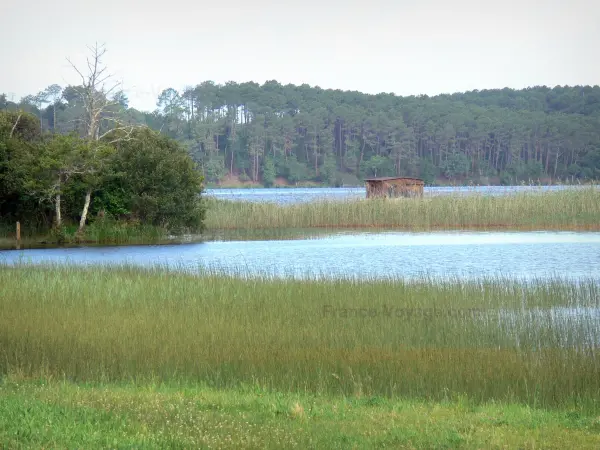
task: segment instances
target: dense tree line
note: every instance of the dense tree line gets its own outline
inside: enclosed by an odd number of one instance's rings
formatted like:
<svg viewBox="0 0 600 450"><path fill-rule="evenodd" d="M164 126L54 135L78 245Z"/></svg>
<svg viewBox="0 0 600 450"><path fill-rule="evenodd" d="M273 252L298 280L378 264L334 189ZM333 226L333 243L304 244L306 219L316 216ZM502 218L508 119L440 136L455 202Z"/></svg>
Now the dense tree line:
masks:
<svg viewBox="0 0 600 450"><path fill-rule="evenodd" d="M369 95L358 92L327 90L306 85L282 85L273 80L263 84L230 82L223 85L205 82L180 92L174 89L164 89L157 101L157 109L150 113L129 108L126 96L119 92L110 110L128 124L144 124L181 143L198 163L206 179L215 182L230 176L271 185L280 177L291 183L311 181L335 185L357 184L366 176L421 176L427 183L444 182L505 183L600 179L600 86L483 90L449 95L400 97L392 94ZM25 109L39 117L42 129L63 133L82 130L80 118L85 108L77 94L77 86L60 87L53 85L38 95L26 97L19 104L8 102L5 96L0 96L0 109ZM108 121L97 130L101 135L113 125Z"/></svg>

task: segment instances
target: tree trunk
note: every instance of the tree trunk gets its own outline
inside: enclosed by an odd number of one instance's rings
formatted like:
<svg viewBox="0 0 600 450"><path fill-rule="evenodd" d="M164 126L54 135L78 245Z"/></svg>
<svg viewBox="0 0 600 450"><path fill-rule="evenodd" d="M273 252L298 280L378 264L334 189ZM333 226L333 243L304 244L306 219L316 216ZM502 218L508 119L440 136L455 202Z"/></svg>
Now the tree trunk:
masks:
<svg viewBox="0 0 600 450"><path fill-rule="evenodd" d="M9 135L9 138L12 138L15 130L17 126L22 115L20 112L14 124L11 129L11 131Z"/></svg>
<svg viewBox="0 0 600 450"><path fill-rule="evenodd" d="M61 215L61 195L62 194L58 193L55 198L55 224L57 228L61 226L62 222Z"/></svg>
<svg viewBox="0 0 600 450"><path fill-rule="evenodd" d="M363 137L362 146L360 152L360 157L357 164L356 175L359 176L360 172L360 166L363 160L364 154L365 142L364 135Z"/></svg>
<svg viewBox="0 0 600 450"><path fill-rule="evenodd" d="M92 190L88 189L85 196L85 200L81 216L78 231L78 233L82 233L85 226L88 210L91 200L91 191Z"/></svg>

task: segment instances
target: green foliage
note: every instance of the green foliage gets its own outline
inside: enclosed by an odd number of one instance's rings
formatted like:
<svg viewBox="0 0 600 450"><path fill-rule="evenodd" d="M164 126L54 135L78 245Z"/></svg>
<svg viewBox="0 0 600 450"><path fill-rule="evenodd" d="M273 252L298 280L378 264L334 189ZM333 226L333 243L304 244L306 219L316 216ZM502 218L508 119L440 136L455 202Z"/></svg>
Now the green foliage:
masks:
<svg viewBox="0 0 600 450"><path fill-rule="evenodd" d="M136 130L133 139L118 142L114 163L120 174L120 188L130 196L128 208L132 217L148 224L158 225L175 230L186 228L201 230L205 211L200 198L203 180L186 151L173 140L147 129Z"/></svg>
<svg viewBox="0 0 600 450"><path fill-rule="evenodd" d="M189 155L178 143L148 129L136 129L133 133L115 132L110 135L111 141L82 139L74 133L65 135L57 134L40 136L35 117L19 112L0 112L0 217L7 222L18 220L29 226L49 225L57 218L59 211L68 224L79 221L85 203L91 198L89 212L90 222L101 212L111 217L132 220L174 231L189 229L197 231L202 228L204 209L200 196L202 189L202 178ZM62 222L57 230L61 233L51 238L56 241L64 241Z"/></svg>
<svg viewBox="0 0 600 450"><path fill-rule="evenodd" d="M69 240L67 231L64 225L58 226L53 226L50 232L50 236L51 242L54 242L59 245L65 244Z"/></svg>
<svg viewBox="0 0 600 450"><path fill-rule="evenodd" d="M468 157L464 154L460 153L454 153L449 155L446 160L442 162L441 167L442 171L446 177L452 179L458 177L465 176L469 173L470 167L470 161Z"/></svg>
<svg viewBox="0 0 600 450"><path fill-rule="evenodd" d="M418 176L422 160L430 160L435 169L423 173L430 185L436 182L431 176L484 182L496 182L499 173L504 183L517 183L535 178L570 179L595 179L599 178L600 162L597 156L600 140L597 121L600 116L600 86L554 87L539 86L520 90L506 89L474 91L449 95L400 97L386 94L373 95L282 84L271 80L261 86L252 82L219 84L204 82L181 93L171 88L165 89L158 98L156 111L147 114L127 107L127 99L119 92L112 98L117 104L113 112L123 123L144 124L184 143L210 182L216 182L228 172L266 185L262 171L267 155L275 162L275 177L285 177L292 183L314 180L334 185L345 183L341 178L346 173L357 179L367 176L397 175ZM38 127L55 132L86 134L80 125L85 112L75 86L61 87L53 84L43 92L23 99L19 107L38 117L35 121ZM519 166L533 163L542 167L542 173L528 169L519 175ZM19 106L4 99L0 104L14 113ZM109 130L112 122L104 120L100 125L100 135ZM40 133L34 127L26 126L31 133Z"/></svg>
<svg viewBox="0 0 600 450"><path fill-rule="evenodd" d="M283 175L292 183L297 183L301 181L306 180L310 178L310 171L306 165L300 162L295 159L290 159L282 164L284 170Z"/></svg>
<svg viewBox="0 0 600 450"><path fill-rule="evenodd" d="M437 173L436 168L430 159L420 159L420 176L423 180L426 185L430 185L434 184L436 177Z"/></svg>
<svg viewBox="0 0 600 450"><path fill-rule="evenodd" d="M212 155L211 157L206 159L203 163L203 170L207 181L215 182L222 178L225 174L224 160L222 155Z"/></svg>
<svg viewBox="0 0 600 450"><path fill-rule="evenodd" d="M47 211L45 205L40 204L38 200L26 187L36 182L34 168L40 161L38 149L42 146L40 139L39 122L34 116L20 111L0 111L0 218L10 222L17 220L30 224L42 222Z"/></svg>
<svg viewBox="0 0 600 450"><path fill-rule="evenodd" d="M504 172L503 181L518 178L509 169L513 165L533 161L544 168L540 178L564 179L570 177L589 179L598 165L594 157L585 157L600 144L597 122L600 88L587 86L550 89L539 87L517 91L509 89L480 91L430 97L400 97L384 94L372 95L282 84L270 81L261 86L255 83L230 83L223 85L206 82L186 91L183 96L173 89L166 89L160 96L161 113L158 122L162 130L178 140L193 140L194 158L201 162L214 151L221 153L229 170L258 182L258 168L267 155L275 161L276 177L286 177L292 184L313 179L333 185L340 184L342 174L350 174L356 179L369 176L419 176L419 160L430 160L435 170L427 169L424 175L430 185L434 183L433 175L478 182L497 182L497 175ZM201 131L189 137L188 129ZM585 166L575 171L573 165Z"/></svg>
<svg viewBox="0 0 600 450"><path fill-rule="evenodd" d="M271 157L267 157L263 160L263 164L262 175L263 183L266 187L270 187L274 185L275 180L276 176L276 172L275 165Z"/></svg>
<svg viewBox="0 0 600 450"><path fill-rule="evenodd" d="M0 141L8 140L12 131L12 138L23 140L29 142L38 140L41 136L40 131L40 124L38 119L32 114L21 111L0 111Z"/></svg>
<svg viewBox="0 0 600 450"><path fill-rule="evenodd" d="M385 158L381 156L375 155L368 160L361 163L361 172L364 177L368 177L389 176L393 175L393 167L389 167L389 163Z"/></svg>
<svg viewBox="0 0 600 450"><path fill-rule="evenodd" d="M518 161L513 163L507 167L505 171L501 173L501 180L502 184L507 185L517 184L522 181L530 182L538 180L544 176L544 166L538 161L533 160L528 162Z"/></svg>
<svg viewBox="0 0 600 450"><path fill-rule="evenodd" d="M588 152L582 159L581 163L582 167L581 172L584 178L596 179L600 179L600 144L596 148Z"/></svg>
<svg viewBox="0 0 600 450"><path fill-rule="evenodd" d="M341 183L340 178L337 172L337 165L335 157L331 154L327 154L324 159L324 161L320 171L320 181L332 186L339 186Z"/></svg>

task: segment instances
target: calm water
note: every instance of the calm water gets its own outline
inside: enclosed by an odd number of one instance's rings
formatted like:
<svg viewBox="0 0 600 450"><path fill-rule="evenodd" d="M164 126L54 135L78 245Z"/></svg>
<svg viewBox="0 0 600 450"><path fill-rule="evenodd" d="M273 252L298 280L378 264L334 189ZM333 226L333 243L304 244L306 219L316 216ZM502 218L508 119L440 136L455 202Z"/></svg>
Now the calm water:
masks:
<svg viewBox="0 0 600 450"><path fill-rule="evenodd" d="M205 194L220 199L259 202L273 202L281 204L287 204L320 200L342 200L363 198L367 195L364 187L356 188L283 188L229 189L207 189ZM474 194L493 195L508 195L523 192L542 192L581 188L583 186L462 186L460 187L425 187L424 192L425 196L446 195L470 195Z"/></svg>
<svg viewBox="0 0 600 450"><path fill-rule="evenodd" d="M92 247L41 249L0 251L0 263L38 263L45 262L79 264L131 264L145 266L161 265L194 271L204 267L251 276L256 275L281 276L322 276L364 278L433 276L470 278L504 276L541 279L558 275L563 277L600 279L600 232L460 232L414 233L398 232L362 233L348 232L312 239L247 241L230 241L151 246Z"/></svg>

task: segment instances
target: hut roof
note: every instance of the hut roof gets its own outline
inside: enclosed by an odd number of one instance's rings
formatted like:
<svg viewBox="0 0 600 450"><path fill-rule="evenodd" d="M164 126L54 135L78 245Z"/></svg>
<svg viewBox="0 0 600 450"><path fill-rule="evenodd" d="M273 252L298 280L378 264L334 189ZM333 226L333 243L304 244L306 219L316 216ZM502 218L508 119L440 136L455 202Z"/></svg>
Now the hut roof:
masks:
<svg viewBox="0 0 600 450"><path fill-rule="evenodd" d="M372 178L365 178L364 180L365 182L376 181L382 181L401 180L410 180L422 182L423 180L418 178L408 177L376 177Z"/></svg>

